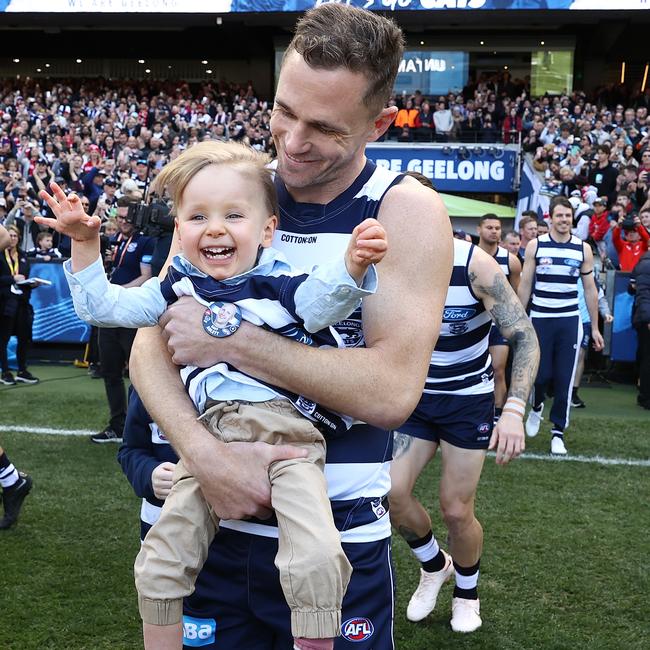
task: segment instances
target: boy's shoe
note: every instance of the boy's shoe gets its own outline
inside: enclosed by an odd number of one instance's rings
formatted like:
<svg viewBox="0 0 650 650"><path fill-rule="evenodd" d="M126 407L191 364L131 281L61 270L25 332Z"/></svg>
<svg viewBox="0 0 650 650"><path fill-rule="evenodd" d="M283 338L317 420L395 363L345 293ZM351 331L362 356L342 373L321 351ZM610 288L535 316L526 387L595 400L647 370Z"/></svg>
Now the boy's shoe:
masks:
<svg viewBox="0 0 650 650"><path fill-rule="evenodd" d="M3 494L4 508L4 515L0 522L0 530L8 529L16 523L21 508L24 500L31 490L33 483L31 477L19 471L19 480L18 484L10 489L5 489Z"/></svg>
<svg viewBox="0 0 650 650"><path fill-rule="evenodd" d="M445 566L440 571L434 572L427 572L420 568L421 575L419 585L410 600L407 609L407 619L413 622L418 622L425 618L435 607L438 595L441 588L445 582L449 581L454 572L454 566L451 556L444 551L442 551L446 561Z"/></svg>
<svg viewBox="0 0 650 650"><path fill-rule="evenodd" d="M543 402L540 409L541 410L536 411L531 408L528 415L525 426L526 433L528 437L534 437L538 434L541 423L543 419L542 415L543 411Z"/></svg>
<svg viewBox="0 0 650 650"><path fill-rule="evenodd" d="M568 452L565 446L564 442L562 438L558 436L554 436L551 440L551 448L550 453L554 455L567 455Z"/></svg>
<svg viewBox="0 0 650 650"><path fill-rule="evenodd" d="M15 385L16 383L15 379L12 373L10 372L4 372L0 377L0 383L1 383L5 385Z"/></svg>
<svg viewBox="0 0 650 650"><path fill-rule="evenodd" d="M39 379L33 375L28 371L19 371L16 376L16 381L22 383L35 384L39 382Z"/></svg>
<svg viewBox="0 0 650 650"><path fill-rule="evenodd" d="M480 616L480 601L461 598L452 598L452 610L451 627L454 632L469 633L474 631L481 627L482 623Z"/></svg>
<svg viewBox="0 0 650 650"><path fill-rule="evenodd" d="M586 404L584 402L579 396L576 392L572 397L571 400L571 407L580 409L582 408L586 408Z"/></svg>
<svg viewBox="0 0 650 650"><path fill-rule="evenodd" d="M122 443L122 436L117 434L111 427L106 427L104 430L98 433L91 436L90 439L92 442L100 444L109 443Z"/></svg>

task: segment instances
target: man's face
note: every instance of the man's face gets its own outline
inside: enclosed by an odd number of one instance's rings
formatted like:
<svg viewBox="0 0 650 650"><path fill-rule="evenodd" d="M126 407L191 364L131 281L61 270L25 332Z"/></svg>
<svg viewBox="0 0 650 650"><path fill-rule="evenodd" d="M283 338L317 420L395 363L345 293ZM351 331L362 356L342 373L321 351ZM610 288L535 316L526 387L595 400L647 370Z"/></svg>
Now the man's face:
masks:
<svg viewBox="0 0 650 650"><path fill-rule="evenodd" d="M525 224L520 230L520 234L522 241L528 242L537 237L537 222L532 221Z"/></svg>
<svg viewBox="0 0 650 650"><path fill-rule="evenodd" d="M641 212L639 216L642 224L650 233L650 210L646 210L642 212Z"/></svg>
<svg viewBox="0 0 650 650"><path fill-rule="evenodd" d="M622 196L618 196L616 200L616 204L622 207L623 209L627 209L627 207L629 203L629 199L627 196L621 195Z"/></svg>
<svg viewBox="0 0 650 650"><path fill-rule="evenodd" d="M521 240L518 234L514 233L509 233L505 238L504 245L509 252L517 256L521 244Z"/></svg>
<svg viewBox="0 0 650 650"><path fill-rule="evenodd" d="M125 220L128 212L128 207L118 207L117 212L117 216L116 220L117 222L118 228L123 235L127 237L133 233L134 229L133 225Z"/></svg>
<svg viewBox="0 0 650 650"><path fill-rule="evenodd" d="M593 209L595 213L599 215L603 213L605 209L605 205L602 203L598 202L593 204Z"/></svg>
<svg viewBox="0 0 650 650"><path fill-rule="evenodd" d="M640 240L640 236L637 230L627 230L629 231L625 231L625 238L627 242L633 243L637 242Z"/></svg>
<svg viewBox="0 0 650 650"><path fill-rule="evenodd" d="M559 205L557 205L550 217L551 225L551 229L555 232L561 235L564 235L571 232L573 214L571 208Z"/></svg>
<svg viewBox="0 0 650 650"><path fill-rule="evenodd" d="M481 241L492 244L500 242L501 236L501 222L497 219L488 219L479 224L478 233Z"/></svg>
<svg viewBox="0 0 650 650"><path fill-rule="evenodd" d="M271 129L278 154L278 172L287 186L298 200L327 201L348 187L360 172L364 163L364 150L366 142L376 139L384 129L377 131L375 119L381 118L372 115L361 101L368 85L364 75L340 68L333 70L311 68L296 51L292 51L286 56L281 72L271 119ZM393 114L395 109L386 109L380 115Z"/></svg>

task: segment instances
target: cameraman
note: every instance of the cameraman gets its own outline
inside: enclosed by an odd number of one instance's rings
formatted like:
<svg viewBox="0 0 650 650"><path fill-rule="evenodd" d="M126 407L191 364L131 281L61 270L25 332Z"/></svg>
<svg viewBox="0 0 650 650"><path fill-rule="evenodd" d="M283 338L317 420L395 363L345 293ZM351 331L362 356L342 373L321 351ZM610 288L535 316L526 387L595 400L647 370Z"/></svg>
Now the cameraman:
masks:
<svg viewBox="0 0 650 650"><path fill-rule="evenodd" d="M636 213L630 213L630 215L621 214L612 232L612 236L613 242L619 257L620 270L627 272L631 272L634 268L641 257L648 251L650 235L641 223L640 219ZM622 230L625 234L625 240L621 236Z"/></svg>
<svg viewBox="0 0 650 650"><path fill-rule="evenodd" d="M99 334L99 353L103 379L110 412L109 424L104 430L91 436L91 441L96 443L121 442L126 417L127 399L123 376L124 369L128 363L133 340L137 330L129 328L101 328ZM117 202L117 223L119 232L111 241L110 283L128 287L140 286L152 276L151 267L151 258L154 247L153 239L140 233L133 224L127 220L129 209L129 200L122 196Z"/></svg>

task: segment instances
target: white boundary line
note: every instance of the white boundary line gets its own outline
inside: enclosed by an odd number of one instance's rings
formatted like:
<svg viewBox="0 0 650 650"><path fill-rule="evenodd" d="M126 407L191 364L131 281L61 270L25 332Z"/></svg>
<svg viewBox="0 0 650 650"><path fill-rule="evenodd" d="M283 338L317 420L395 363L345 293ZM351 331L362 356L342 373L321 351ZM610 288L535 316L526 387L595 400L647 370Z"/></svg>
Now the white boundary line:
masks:
<svg viewBox="0 0 650 650"><path fill-rule="evenodd" d="M13 425L6 425L0 424L0 432L17 432L65 436L89 436L97 433L97 431L77 429L77 430L58 429L42 427L33 427Z"/></svg>
<svg viewBox="0 0 650 650"><path fill-rule="evenodd" d="M558 462L572 462L587 463L603 465L650 467L650 459L631 459L597 456L571 455L561 456L549 454L545 454L525 452L518 460L536 460ZM494 457L496 452L488 452L488 456Z"/></svg>
<svg viewBox="0 0 650 650"><path fill-rule="evenodd" d="M533 460L559 462L574 462L595 464L602 465L625 466L650 467L650 459L631 459L597 456L573 455L561 456L528 452L525 452L520 458L520 460ZM0 424L0 433L4 431L9 432L19 432L49 435L70 436L89 436L97 432L90 430L71 430L40 427L31 427L12 425L4 425ZM495 457L495 452L488 452L488 456Z"/></svg>

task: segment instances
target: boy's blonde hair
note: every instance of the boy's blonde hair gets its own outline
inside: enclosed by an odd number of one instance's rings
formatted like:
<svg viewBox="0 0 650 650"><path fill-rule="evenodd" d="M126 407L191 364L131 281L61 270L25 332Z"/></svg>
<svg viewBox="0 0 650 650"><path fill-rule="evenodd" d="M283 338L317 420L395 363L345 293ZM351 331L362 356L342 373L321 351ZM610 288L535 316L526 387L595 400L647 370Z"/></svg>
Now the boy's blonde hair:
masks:
<svg viewBox="0 0 650 650"><path fill-rule="evenodd" d="M264 190L264 196L269 215L278 215L277 195L273 182L272 171L267 168L269 157L246 145L234 142L205 141L193 145L172 162L165 165L154 181L153 189L159 194L163 195L165 188L173 203L172 214L176 215L184 191L188 183L199 171L212 164L225 164L236 167L250 175L253 181L261 184ZM256 193L258 188L251 188L251 193ZM219 187L215 186L214 192L219 193Z"/></svg>

